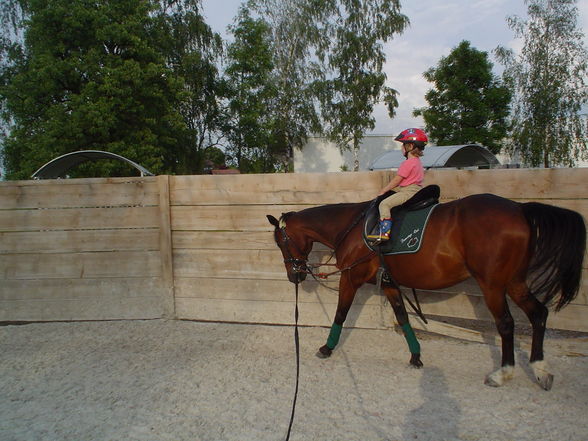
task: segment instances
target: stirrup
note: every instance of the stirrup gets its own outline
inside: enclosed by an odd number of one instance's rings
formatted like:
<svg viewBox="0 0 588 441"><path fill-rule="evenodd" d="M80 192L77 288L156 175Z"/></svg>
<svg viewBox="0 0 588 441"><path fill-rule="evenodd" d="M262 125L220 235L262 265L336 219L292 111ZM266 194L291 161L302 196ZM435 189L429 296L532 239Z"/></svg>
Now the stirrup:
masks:
<svg viewBox="0 0 588 441"><path fill-rule="evenodd" d="M381 241L382 236L379 234L371 234L366 236L367 239L373 241Z"/></svg>
<svg viewBox="0 0 588 441"><path fill-rule="evenodd" d="M387 241L390 237L390 233L392 224L391 219L383 219L379 221L378 232L377 234L370 234L366 236L367 239L374 242L375 245L383 241Z"/></svg>

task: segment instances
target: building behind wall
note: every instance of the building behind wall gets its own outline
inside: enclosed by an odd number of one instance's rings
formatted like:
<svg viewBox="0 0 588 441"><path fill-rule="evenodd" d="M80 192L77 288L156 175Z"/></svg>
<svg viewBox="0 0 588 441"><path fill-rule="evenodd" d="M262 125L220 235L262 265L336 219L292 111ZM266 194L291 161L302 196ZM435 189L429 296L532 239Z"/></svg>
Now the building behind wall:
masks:
<svg viewBox="0 0 588 441"><path fill-rule="evenodd" d="M302 150L294 150L294 171L298 173L310 173L353 171L354 155L350 150L342 153L335 143L328 141L325 137L317 136L311 136ZM396 135L366 135L361 142L359 156L359 171L369 170L374 161L390 150L400 150L401 144L393 140ZM492 168L526 168L517 155L511 156L507 154L502 153L495 155L500 164L492 166ZM577 168L588 167L588 161L578 161ZM430 143L426 148L436 147Z"/></svg>
<svg viewBox="0 0 588 441"><path fill-rule="evenodd" d="M352 151L346 151L342 153L335 143L328 141L325 137L315 136L311 136L302 150L295 150L294 155L294 171L298 173L311 172L338 172L347 170L353 171L354 157ZM359 154L360 170L368 170L371 163L377 158L389 150L400 150L400 144L393 140L395 136L389 135L366 135L362 141Z"/></svg>
<svg viewBox="0 0 588 441"><path fill-rule="evenodd" d="M295 151L294 158L294 171L299 173L312 172L329 172L352 171L354 163L354 156L352 151L341 152L335 143L329 141L322 137L315 136L310 138L302 150ZM445 153L436 152L438 157L429 166L436 168L442 167L459 168L465 167L470 168L491 168L506 167L501 165L509 162L501 162L485 148L474 144L467 145L438 147L444 149ZM366 135L361 143L359 154L360 171L379 169L375 164L382 162L383 156L397 158L393 165L389 160L384 160L387 168L396 168L403 159L400 153L401 143L394 141L394 135ZM437 148L434 144L429 143L425 152L425 159L432 159L433 149ZM390 155L391 152L399 152L396 154Z"/></svg>

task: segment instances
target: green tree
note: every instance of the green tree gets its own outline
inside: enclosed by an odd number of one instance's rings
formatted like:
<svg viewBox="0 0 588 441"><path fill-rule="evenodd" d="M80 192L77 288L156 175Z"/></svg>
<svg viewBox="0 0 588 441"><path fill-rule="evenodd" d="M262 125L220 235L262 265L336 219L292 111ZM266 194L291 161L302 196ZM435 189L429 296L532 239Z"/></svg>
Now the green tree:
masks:
<svg viewBox="0 0 588 441"><path fill-rule="evenodd" d="M193 120L189 108L195 96L202 97L209 84L199 89L191 86L210 74L208 58L199 64L197 59L202 53L202 47L214 39L196 11L199 1L109 0L100 3L93 0L55 0L50 3L38 0L13 0L23 11L12 35L23 34L21 41L4 32L3 53L8 56L2 63L0 90L3 106L3 119L10 129L3 139L3 158L8 178L28 178L33 171L45 162L61 154L82 149L96 149L114 152L139 162L154 173L173 173L193 170L193 140L199 133L188 124ZM83 174L114 175L125 173L119 164L106 162L82 170ZM189 76L199 69L202 73L196 79Z"/></svg>
<svg viewBox="0 0 588 441"><path fill-rule="evenodd" d="M276 86L274 104L268 111L273 113L272 131L268 147L277 162L278 170L287 171L292 169L294 149L303 147L310 133L320 131L320 123L312 84L317 77L318 65L314 48L323 45L327 37L317 26L316 15L321 13L323 6L331 2L307 0L250 0L246 7L257 13L269 24L271 31L271 39L273 51L272 58L274 66L273 73L274 82Z"/></svg>
<svg viewBox="0 0 588 441"><path fill-rule="evenodd" d="M501 151L502 141L508 134L508 119L511 94L509 90L492 72L492 65L486 52L482 52L471 47L469 41L463 41L446 57L442 57L436 68L432 68L425 72L424 76L427 81L434 84L434 88L429 90L425 96L429 106L413 110L414 115L423 117L428 135L440 145L451 145L471 143L479 143L486 146L494 153Z"/></svg>
<svg viewBox="0 0 588 441"><path fill-rule="evenodd" d="M409 23L408 17L400 13L400 2L396 0L342 0L333 3L333 7L324 26L332 37L332 44L327 47L325 57L328 64L326 79L317 82L317 89L320 97L323 120L327 137L338 145L341 150L351 150L354 154L354 171L359 170L359 146L366 130L374 128L373 107L381 101L387 105L391 119L395 116L395 111L398 106L397 91L385 85L386 75L381 71L386 58L381 45L403 31Z"/></svg>
<svg viewBox="0 0 588 441"><path fill-rule="evenodd" d="M177 173L188 174L201 173L206 160L213 159L210 155L217 156L218 151L214 148L219 142L219 134L223 116L219 98L224 94L224 85L218 71L217 64L223 54L223 43L221 37L211 30L200 13L200 0L161 0L157 12L154 16L154 44L158 45L160 52L165 56L166 64L183 86L178 108L187 129L185 139L175 144L174 162L170 168Z"/></svg>
<svg viewBox="0 0 588 441"><path fill-rule="evenodd" d="M508 151L512 154L520 154L522 160L528 165L549 167L554 165L573 166L579 159L588 159L588 130L586 120L586 106L588 102L588 52L583 43L583 34L577 24L578 11L575 0L528 0L528 20L523 20L518 17L509 17L507 21L517 38L522 38L523 46L519 55L502 47L496 48L496 54L505 67L504 78L515 92L512 120L513 129Z"/></svg>
<svg viewBox="0 0 588 441"><path fill-rule="evenodd" d="M269 147L274 144L271 139L275 117L272 111L277 95L273 72L274 68L271 38L271 28L262 18L255 19L251 18L248 8L241 8L237 24L231 28L235 41L229 45L227 52L227 67L225 71L228 95L228 119L226 129L230 143L228 153L232 155L237 166L243 172L275 172L275 159Z"/></svg>
<svg viewBox="0 0 588 441"><path fill-rule="evenodd" d="M396 91L385 86L386 75L381 71L386 58L381 45L390 39L393 34L402 32L408 24L408 18L400 13L400 4L398 0L253 0L248 4L266 19L271 27L273 35L275 70L279 95L276 108L275 132L272 139L277 141L276 146L286 146L284 154L287 159L291 159L294 147L302 147L309 132L324 133L344 150L351 149L356 155L355 170L359 167L357 152L365 131L374 127L373 108L376 103L384 101L392 118L398 105Z"/></svg>

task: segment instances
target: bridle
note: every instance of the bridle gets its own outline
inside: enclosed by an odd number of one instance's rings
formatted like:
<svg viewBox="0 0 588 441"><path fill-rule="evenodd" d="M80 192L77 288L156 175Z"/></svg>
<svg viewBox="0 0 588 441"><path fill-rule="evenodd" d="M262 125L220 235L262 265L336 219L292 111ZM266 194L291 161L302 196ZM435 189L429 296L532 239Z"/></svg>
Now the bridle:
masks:
<svg viewBox="0 0 588 441"><path fill-rule="evenodd" d="M326 263L309 264L307 258L298 258L294 257L288 243L292 243L296 250L297 254L304 255L296 243L290 237L287 233L285 222L281 220L279 228L282 239L281 247L287 257L283 259L285 264L291 264L293 274L310 274L319 284L323 284L320 279L327 279L330 275L339 274L351 269L358 265L367 261L374 257L376 253L370 250L366 255L361 257L346 267L338 270L327 273L316 273L312 270L323 266L338 266L335 264L329 263L334 256L338 247L351 231L365 216L369 207L361 212L348 227L339 238L333 247L332 253ZM334 291L339 290L324 285L328 289ZM372 205L376 203L376 200L373 200Z"/></svg>
<svg viewBox="0 0 588 441"><path fill-rule="evenodd" d="M296 274L303 273L312 274L312 272L308 265L308 258L298 258L294 257L290 249L289 245L291 242L296 249L296 251L300 256L305 254L300 250L298 246L290 237L287 233L285 225L278 228L281 234L282 248L287 256L284 260L284 264L291 264L292 272Z"/></svg>
<svg viewBox="0 0 588 441"><path fill-rule="evenodd" d="M311 269L325 264L314 265L310 266L307 258L294 257L290 245L292 243L297 254L301 256L305 255L287 233L285 222L278 227L281 234L281 248L285 256L284 261L285 264L291 264L291 271L295 274L296 278L294 282L295 286L295 304L294 335L296 358L296 373L295 388L290 419L286 437L286 441L289 441L294 420L300 377L300 349L298 323L299 317L299 310L298 306L299 296L299 285L300 281L298 275L303 273L310 274L313 278L321 283ZM372 258L374 253L371 250L370 253L357 261L350 266L329 274L339 273L350 269L366 260L366 257ZM356 221L344 234L345 237L351 229L359 221ZM334 256L336 248L330 258ZM321 278L325 278L329 275L327 275ZM330 289L336 291L332 288L328 287Z"/></svg>

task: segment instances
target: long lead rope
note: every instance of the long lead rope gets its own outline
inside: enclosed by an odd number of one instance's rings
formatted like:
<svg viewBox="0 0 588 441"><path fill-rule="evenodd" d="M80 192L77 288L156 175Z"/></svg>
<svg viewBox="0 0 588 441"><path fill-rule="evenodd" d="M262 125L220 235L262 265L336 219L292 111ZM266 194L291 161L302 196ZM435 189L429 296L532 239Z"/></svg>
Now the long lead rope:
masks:
<svg viewBox="0 0 588 441"><path fill-rule="evenodd" d="M299 385L300 361L300 346L299 342L298 319L299 315L298 304L298 281L295 284L295 318L294 335L296 354L296 372L295 391L293 401L291 414L286 440L287 441L289 440L294 419Z"/></svg>
<svg viewBox="0 0 588 441"><path fill-rule="evenodd" d="M299 385L300 363L300 349L298 323L299 318L298 299L299 296L298 291L298 287L299 283L298 280L295 284L295 314L294 335L296 355L296 374L295 389L290 420L286 437L286 441L289 441L292 427L294 420ZM354 221L339 240L337 245L343 240L355 225L365 216L367 209L365 209ZM359 263L359 262L353 264L348 268L344 269L349 269ZM317 280L312 271L308 272ZM330 260L334 254L334 251L329 259ZM284 228L284 233L287 238L287 235ZM341 272L344 270L333 272L334 273Z"/></svg>

